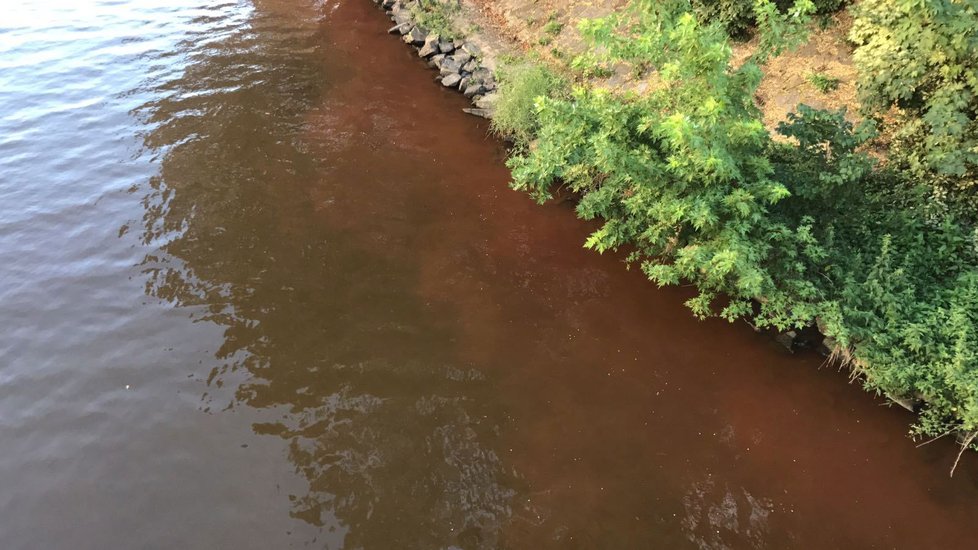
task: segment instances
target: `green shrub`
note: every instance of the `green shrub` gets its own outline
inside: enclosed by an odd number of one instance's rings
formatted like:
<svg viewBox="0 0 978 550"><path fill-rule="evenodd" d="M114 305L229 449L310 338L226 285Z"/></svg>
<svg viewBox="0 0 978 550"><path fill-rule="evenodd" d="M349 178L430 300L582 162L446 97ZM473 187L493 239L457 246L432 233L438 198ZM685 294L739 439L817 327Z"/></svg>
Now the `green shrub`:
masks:
<svg viewBox="0 0 978 550"><path fill-rule="evenodd" d="M539 125L539 118L536 111L538 102L545 98L558 96L564 92L565 84L561 78L541 63L524 59L505 64L498 70L499 92L491 125L496 133L512 140L519 147L524 147L531 141Z"/></svg>
<svg viewBox="0 0 978 550"><path fill-rule="evenodd" d="M978 428L978 361L973 351L978 343L978 285L978 238L959 222L931 208L925 192L894 171L877 169L859 147L874 136L867 124L856 128L845 119L844 112L830 113L803 107L778 129L798 141L798 145L777 144L771 149L777 177L792 193L772 214L781 224L791 226L809 220L820 261L804 266L817 297L815 304L825 332L849 349L868 389L893 395L922 397L927 403L914 432L923 435L937 435L953 429L972 431Z"/></svg>
<svg viewBox="0 0 978 550"><path fill-rule="evenodd" d="M528 191L541 201L549 197L551 187L559 182L584 195L577 209L582 218L603 218L606 223L587 240L587 247L602 251L628 245L637 249L630 257L659 285L695 281L701 294L687 303L698 317L709 316L722 293L730 299L719 313L730 320L751 311L751 299L780 293L765 265L777 238L791 234L793 229L769 225L768 208L789 194L783 185L771 179L772 167L766 156L769 140L753 98L760 76L758 63L798 34L769 2L764 6L762 24L768 32L755 59L732 71L730 65L732 50L720 25L701 25L682 2L639 1L628 13L581 23L581 33L595 43L593 60L657 66L664 85L645 96L622 98L604 91L580 89L570 98L544 98L537 103L538 146L510 159L515 188ZM765 315L765 320L785 326L804 322L811 312L778 311ZM806 18L798 16L799 28ZM790 305L799 302L777 300Z"/></svg>
<svg viewBox="0 0 978 550"><path fill-rule="evenodd" d="M717 22L725 28L730 36L737 38L745 38L750 34L756 23L755 12L755 2L751 0L692 0L692 7L696 14L704 21ZM845 4L847 0L814 0L815 13L822 15L833 13L841 9ZM787 11L794 3L790 0L778 0L774 2L781 12Z"/></svg>
<svg viewBox="0 0 978 550"><path fill-rule="evenodd" d="M554 36L558 35L562 32L564 24L560 22L555 19L550 19L547 24L543 27L543 31L547 34Z"/></svg>
<svg viewBox="0 0 978 550"><path fill-rule="evenodd" d="M970 200L978 208L978 89L978 3L974 0L865 0L856 6L851 38L857 45L853 59L859 72L859 88L862 102L869 114L884 112L894 105L903 111L895 120L893 158L916 177L955 199Z"/></svg>
<svg viewBox="0 0 978 550"><path fill-rule="evenodd" d="M454 2L446 2L435 0L429 0L416 3L412 8L412 13L417 24L431 32L449 40L459 38L459 34L454 25L454 18L460 10L460 6Z"/></svg>
<svg viewBox="0 0 978 550"><path fill-rule="evenodd" d="M756 56L735 69L730 66L731 49L723 26L699 24L684 1L634 0L633 11L581 24L582 34L593 43L589 62L656 66L663 83L644 96L614 94L606 90L578 88L570 97L533 92L534 109L524 108L520 128L537 139L533 147L519 149L510 160L514 188L527 191L539 201L548 199L554 186L565 185L580 195L579 216L604 220L585 245L600 252L625 247L651 280L662 286L692 282L700 292L687 303L697 316L746 317L758 326L797 327L816 322L840 344L870 391L923 398L926 402L913 434L921 435L978 431L978 235L932 202L922 186L902 173L877 166L861 149L875 134L872 123L851 124L843 112L825 112L801 106L778 128L789 142L770 140L754 101L762 61L798 40L812 6L801 3L786 15L769 2L758 2L759 46Z"/></svg>
<svg viewBox="0 0 978 550"><path fill-rule="evenodd" d="M822 93L827 93L836 90L840 83L839 79L820 72L806 74L806 80L814 87Z"/></svg>

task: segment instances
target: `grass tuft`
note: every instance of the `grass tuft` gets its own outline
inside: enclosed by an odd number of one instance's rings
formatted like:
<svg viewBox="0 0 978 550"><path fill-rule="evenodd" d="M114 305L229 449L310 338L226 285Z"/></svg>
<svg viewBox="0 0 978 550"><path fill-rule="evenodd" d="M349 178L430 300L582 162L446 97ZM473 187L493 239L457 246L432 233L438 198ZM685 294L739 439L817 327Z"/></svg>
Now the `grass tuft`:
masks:
<svg viewBox="0 0 978 550"><path fill-rule="evenodd" d="M492 121L492 129L498 134L513 140L517 146L526 146L535 136L539 123L536 104L539 97L555 97L565 88L563 79L541 63L525 60L520 60L502 66L499 70L499 93Z"/></svg>

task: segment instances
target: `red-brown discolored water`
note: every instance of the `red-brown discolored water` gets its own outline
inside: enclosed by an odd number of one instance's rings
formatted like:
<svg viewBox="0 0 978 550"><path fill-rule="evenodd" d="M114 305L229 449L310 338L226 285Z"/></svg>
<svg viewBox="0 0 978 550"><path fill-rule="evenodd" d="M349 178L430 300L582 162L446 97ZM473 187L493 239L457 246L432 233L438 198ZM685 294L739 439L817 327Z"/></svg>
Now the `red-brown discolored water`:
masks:
<svg viewBox="0 0 978 550"><path fill-rule="evenodd" d="M580 247L592 227L563 205L540 206L508 188L503 149L480 120L461 113L466 100L440 88L411 49L385 33L389 21L369 0L288 0L195 4L192 0L101 2L30 6L0 30L0 77L0 277L0 442L0 548L970 548L978 513L978 462L967 455L952 481L947 475L957 449L943 440L918 449L905 435L911 416L867 395L815 356L790 356L744 325L695 321L682 304L689 292L656 289L614 255L599 256Z"/></svg>

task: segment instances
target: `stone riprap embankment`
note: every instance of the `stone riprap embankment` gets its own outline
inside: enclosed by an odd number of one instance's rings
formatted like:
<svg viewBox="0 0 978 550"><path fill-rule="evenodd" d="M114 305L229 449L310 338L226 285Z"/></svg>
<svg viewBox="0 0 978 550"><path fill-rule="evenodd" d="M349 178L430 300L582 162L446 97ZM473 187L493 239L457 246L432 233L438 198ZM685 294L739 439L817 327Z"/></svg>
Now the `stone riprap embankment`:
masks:
<svg viewBox="0 0 978 550"><path fill-rule="evenodd" d="M456 90L472 101L474 107L463 110L468 113L490 119L493 111L493 102L497 85L492 71L483 64L481 47L472 40L460 39L448 39L426 29L417 22L413 10L418 7L417 0L373 0L375 4L383 8L395 23L388 31L392 34L400 35L404 42L416 48L419 56L427 60L430 67L438 71L437 79L444 87Z"/></svg>

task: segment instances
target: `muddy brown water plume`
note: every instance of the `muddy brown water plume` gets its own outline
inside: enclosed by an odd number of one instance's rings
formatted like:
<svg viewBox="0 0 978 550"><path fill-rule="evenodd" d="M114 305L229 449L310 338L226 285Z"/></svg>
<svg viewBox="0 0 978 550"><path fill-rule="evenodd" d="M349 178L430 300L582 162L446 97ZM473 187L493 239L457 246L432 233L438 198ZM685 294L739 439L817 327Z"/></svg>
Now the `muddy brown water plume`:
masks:
<svg viewBox="0 0 978 550"><path fill-rule="evenodd" d="M368 0L281 0L204 6L160 1L154 9L186 15L144 33L159 42L134 57L119 43L118 75L108 68L99 81L120 94L86 108L81 142L51 133L43 156L30 141L7 139L2 186L50 205L49 188L75 202L51 212L0 207L0 256L4 279L0 315L20 328L0 334L0 485L0 548L843 548L971 547L970 527L978 518L978 463L967 455L952 481L946 476L957 449L944 439L919 449L905 436L910 416L884 406L813 356L791 356L744 325L695 321L683 305L689 289L658 290L614 255L597 255L580 247L594 225L577 220L568 205L540 205L509 189L504 149L481 120L460 113L467 100L440 87L412 50L385 33L389 20ZM2 101L0 128L10 130L27 116Z"/></svg>

